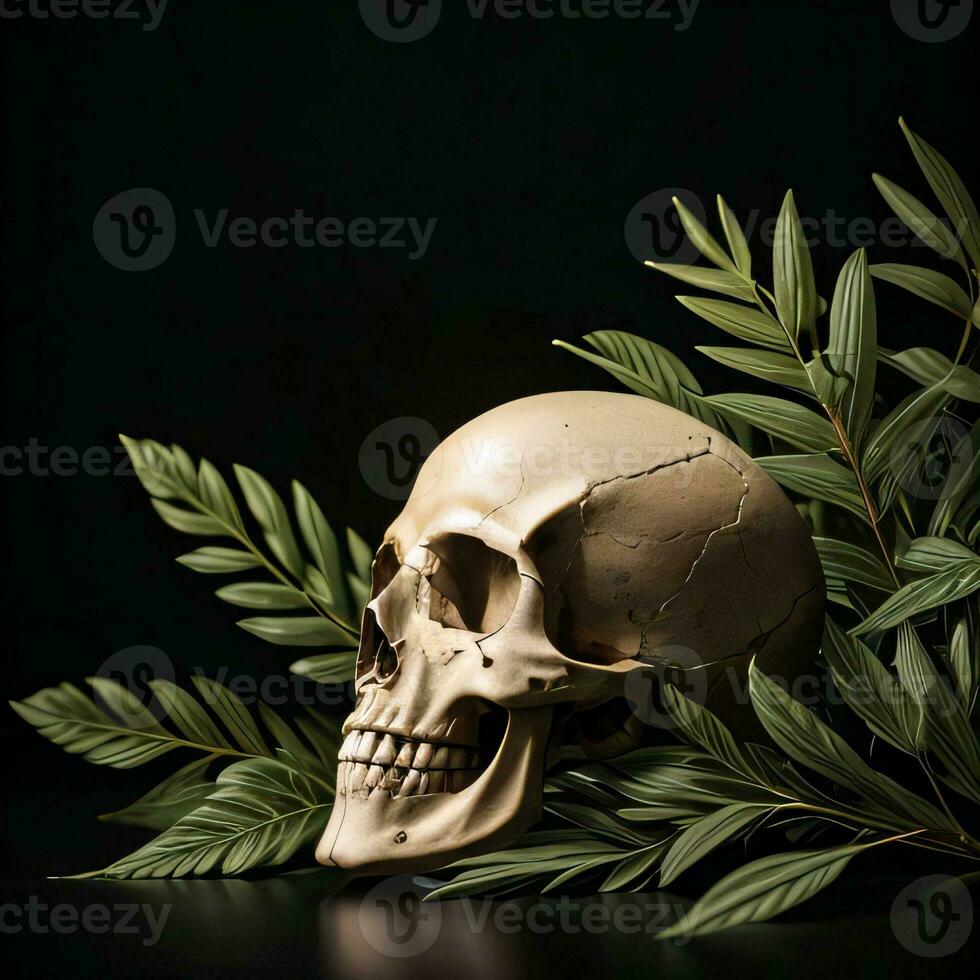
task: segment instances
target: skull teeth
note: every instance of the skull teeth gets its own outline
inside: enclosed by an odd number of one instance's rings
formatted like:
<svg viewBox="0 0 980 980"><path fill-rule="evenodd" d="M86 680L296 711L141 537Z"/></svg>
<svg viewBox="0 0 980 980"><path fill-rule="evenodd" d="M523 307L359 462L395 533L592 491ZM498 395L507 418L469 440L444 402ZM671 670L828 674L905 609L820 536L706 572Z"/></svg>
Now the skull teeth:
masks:
<svg viewBox="0 0 980 980"><path fill-rule="evenodd" d="M348 793L364 796L380 789L399 797L458 791L471 784L479 775L480 752L473 748L402 739L389 733L355 730L347 734L339 753L338 790L341 795Z"/></svg>

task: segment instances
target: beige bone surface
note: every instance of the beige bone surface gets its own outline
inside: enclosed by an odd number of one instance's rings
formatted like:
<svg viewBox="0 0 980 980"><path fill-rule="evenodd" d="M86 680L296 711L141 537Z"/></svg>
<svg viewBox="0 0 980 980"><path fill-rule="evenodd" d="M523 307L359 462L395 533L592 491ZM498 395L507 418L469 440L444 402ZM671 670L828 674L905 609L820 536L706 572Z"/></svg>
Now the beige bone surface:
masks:
<svg viewBox="0 0 980 980"><path fill-rule="evenodd" d="M632 672L651 664L682 664L706 705L742 736L758 732L743 692L745 669L754 654L763 669L791 681L805 669L817 648L823 615L823 578L807 528L781 489L727 438L687 415L639 396L597 392L569 392L532 396L493 409L450 435L425 462L404 510L389 528L375 561L372 599L366 612L356 679L356 706L345 724L336 806L317 851L318 860L367 873L429 869L506 844L540 818L544 769L561 758L604 758L635 746L645 729L624 699L624 683Z"/></svg>

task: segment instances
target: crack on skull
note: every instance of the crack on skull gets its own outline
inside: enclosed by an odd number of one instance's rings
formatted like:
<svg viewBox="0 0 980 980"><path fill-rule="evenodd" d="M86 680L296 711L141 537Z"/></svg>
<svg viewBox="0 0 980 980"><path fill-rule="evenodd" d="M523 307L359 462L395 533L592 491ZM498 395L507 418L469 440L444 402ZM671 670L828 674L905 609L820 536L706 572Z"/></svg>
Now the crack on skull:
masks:
<svg viewBox="0 0 980 980"><path fill-rule="evenodd" d="M484 523L501 510L518 500L524 491L526 484L526 475L524 471L524 463L527 451L526 447L522 451L519 467L521 478L521 483L515 495L511 498L501 503L493 508L480 519L475 526L477 528L481 527Z"/></svg>
<svg viewBox="0 0 980 980"><path fill-rule="evenodd" d="M693 577L699 564L705 556L712 541L716 535L728 529L738 526L741 520L745 501L748 495L750 488L743 471L736 466L729 460L715 453L711 455L728 465L738 474L742 482L743 489L737 506L735 519L714 529L708 534L700 554L695 558L687 575L677 591L664 602L656 613L650 623L646 624L644 634L649 626L673 601L679 597ZM737 535L741 545L741 534ZM641 650L643 646L643 639L641 639Z"/></svg>

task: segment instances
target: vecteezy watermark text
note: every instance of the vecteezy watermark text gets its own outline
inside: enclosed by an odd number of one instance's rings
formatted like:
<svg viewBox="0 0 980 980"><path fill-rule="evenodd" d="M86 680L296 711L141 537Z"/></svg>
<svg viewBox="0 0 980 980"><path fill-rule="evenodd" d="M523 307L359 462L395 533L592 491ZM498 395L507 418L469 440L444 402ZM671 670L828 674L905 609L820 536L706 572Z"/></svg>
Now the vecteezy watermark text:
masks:
<svg viewBox="0 0 980 980"><path fill-rule="evenodd" d="M611 17L631 21L645 20L670 23L675 31L682 32L690 27L701 0L465 0L464 11L471 19L481 21L491 18L506 22L520 19L543 20L561 19L572 20L605 20ZM442 0L358 0L363 22L377 37L396 43L408 43L425 37L436 27L442 12Z"/></svg>
<svg viewBox="0 0 980 980"><path fill-rule="evenodd" d="M67 935L83 932L92 934L135 935L142 936L142 946L153 947L159 940L172 909L171 903L163 904L157 908L147 903L118 903L111 905L95 903L80 907L69 903L60 903L53 906L41 901L37 895L32 895L22 904L9 902L0 905L0 934L18 934L24 932L41 935L51 933Z"/></svg>
<svg viewBox="0 0 980 980"><path fill-rule="evenodd" d="M6 477L26 475L43 477L52 476L60 477L77 475L81 473L92 476L135 476L130 459L123 446L90 446L80 451L76 447L65 445L51 447L41 444L36 437L31 437L25 446L0 446L0 476Z"/></svg>
<svg viewBox="0 0 980 980"><path fill-rule="evenodd" d="M37 20L69 20L81 17L94 20L110 19L125 21L140 21L144 32L154 31L159 25L169 0L0 0L0 18L15 19L26 17Z"/></svg>
<svg viewBox="0 0 980 980"><path fill-rule="evenodd" d="M193 212L205 246L215 248L224 238L235 247L248 248L260 243L269 247L278 248L293 244L301 248L321 247L332 248L348 245L360 248L410 248L408 259L415 260L422 257L428 249L438 218L421 219L412 217L357 217L347 223L337 217L314 218L298 208L289 217L273 216L259 222L252 218L239 216L228 221L229 209L220 209L210 219L201 208Z"/></svg>
<svg viewBox="0 0 980 980"><path fill-rule="evenodd" d="M246 215L232 215L227 207L209 211L198 207L192 210L195 226L205 248L216 248L224 245L247 249L259 245L270 248L296 247L333 249L346 246L356 248L403 249L411 261L421 259L429 248L438 219L434 217L396 216L359 216L346 220L336 216L312 216L299 206L289 214L267 216L261 219ZM98 251L108 263L125 271L145 271L158 267L167 259L174 247L177 235L177 216L171 201L157 189L142 187L128 190L113 196L100 208L93 221L93 240Z"/></svg>

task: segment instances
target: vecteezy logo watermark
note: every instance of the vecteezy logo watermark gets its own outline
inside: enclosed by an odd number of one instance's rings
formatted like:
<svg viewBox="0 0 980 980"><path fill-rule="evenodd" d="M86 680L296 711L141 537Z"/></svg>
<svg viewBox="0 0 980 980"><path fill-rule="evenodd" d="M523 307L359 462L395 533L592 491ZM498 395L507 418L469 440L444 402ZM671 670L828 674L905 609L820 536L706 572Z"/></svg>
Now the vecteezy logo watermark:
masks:
<svg viewBox="0 0 980 980"><path fill-rule="evenodd" d="M257 245L278 249L290 245L301 248L321 247L330 249L345 246L360 248L407 249L411 261L422 258L429 247L438 219L394 216L356 217L348 221L332 216L314 218L298 207L288 216L271 216L260 220L247 216L231 216L226 207L209 214L202 209L193 209L195 224L205 248L214 248L224 244L239 248L251 248ZM97 250L112 265L125 271L147 271L158 266L168 258L176 240L176 218L172 203L160 192L150 188L135 188L112 197L100 210L93 223L93 236Z"/></svg>
<svg viewBox="0 0 980 980"><path fill-rule="evenodd" d="M952 39L960 35L970 22L973 12L974 0L891 0L891 11L894 19L898 25L907 35L915 40L928 43L937 43Z"/></svg>
<svg viewBox="0 0 980 980"><path fill-rule="evenodd" d="M624 237L631 254L640 262L650 261L689 264L695 262L699 254L697 249L686 236L673 201L676 196L702 224L706 224L705 211L699 199L688 190L681 188L664 188L651 193L638 202L628 214L624 224Z"/></svg>
<svg viewBox="0 0 980 980"><path fill-rule="evenodd" d="M374 950L389 958L405 958L417 956L427 951L438 939L442 922L442 906L439 902L423 903L422 899L426 890L413 877L405 875L386 879L370 890L362 900L358 913L358 925L365 940Z"/></svg>
<svg viewBox="0 0 980 980"><path fill-rule="evenodd" d="M917 955L929 958L938 958L957 952L965 943L972 932L973 906L969 891L961 880L940 874L920 878L908 885L896 897L891 908L891 924L894 935L905 948Z"/></svg>
<svg viewBox="0 0 980 980"><path fill-rule="evenodd" d="M157 267L171 254L176 238L176 221L173 207L165 195L153 188L134 188L116 195L108 200L98 212L93 223L93 238L97 249L104 259L114 266L125 271L146 271Z"/></svg>
<svg viewBox="0 0 980 980"><path fill-rule="evenodd" d="M700 705L705 705L708 682L702 659L692 650L684 646L673 645L661 647L643 654L641 658L644 665L633 670L625 676L624 696L633 714L645 725L667 730L675 728L678 722L664 707L661 698L664 685L669 684L675 687L688 699Z"/></svg>
<svg viewBox="0 0 980 980"><path fill-rule="evenodd" d="M91 904L81 907L66 902L51 906L41 901L37 895L31 895L25 904L7 903L0 905L0 934L16 934L26 932L43 935L51 932L64 935L76 934L80 931L92 934L135 935L143 936L142 945L150 948L158 943L173 906L168 903L155 908L150 904L120 903L111 905Z"/></svg>
<svg viewBox="0 0 980 980"><path fill-rule="evenodd" d="M959 420L946 413L921 420L911 425L893 444L889 459L889 469L900 487L910 495L922 500L938 500L956 489L971 471L975 450L968 430Z"/></svg>
<svg viewBox="0 0 980 980"><path fill-rule="evenodd" d="M398 43L405 43L421 39L429 34L437 24L441 14L442 0L359 0L360 12L366 26L381 39Z"/></svg>
<svg viewBox="0 0 980 980"><path fill-rule="evenodd" d="M54 19L67 20L79 17L96 20L106 19L140 21L144 32L154 31L159 25L169 0L0 0L0 17L7 19L18 19L26 16L31 19L42 20Z"/></svg>
<svg viewBox="0 0 980 980"><path fill-rule="evenodd" d="M700 0L465 0L466 11L473 20L483 20L490 15L503 22L524 18L543 20L558 18L573 20L602 20L612 17L627 20L653 20L671 22L675 31L684 32L691 24ZM425 37L434 29L441 15L442 0L360 0L361 15L367 27L381 39L401 43L418 40Z"/></svg>
<svg viewBox="0 0 980 980"><path fill-rule="evenodd" d="M154 680L174 682L175 674L172 661L161 649L146 645L135 645L118 651L103 661L96 672L96 680L114 682L110 685L93 684L93 699L102 710L119 719L128 729L148 729L168 716L165 708L153 695L150 682Z"/></svg>
<svg viewBox="0 0 980 980"><path fill-rule="evenodd" d="M427 420L416 417L399 417L385 422L376 427L364 438L359 453L359 467L364 480L373 491L386 499L405 500L410 495L422 465L439 444L438 434ZM415 492L420 493L426 489L418 486Z"/></svg>

